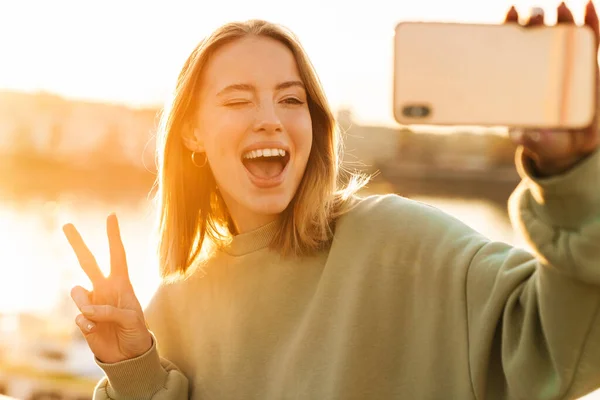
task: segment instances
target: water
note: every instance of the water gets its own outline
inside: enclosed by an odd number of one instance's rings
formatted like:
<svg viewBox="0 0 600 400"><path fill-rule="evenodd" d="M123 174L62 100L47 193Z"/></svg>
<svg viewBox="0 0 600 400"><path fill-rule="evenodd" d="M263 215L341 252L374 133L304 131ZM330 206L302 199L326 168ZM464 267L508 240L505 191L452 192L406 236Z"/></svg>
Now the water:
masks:
<svg viewBox="0 0 600 400"><path fill-rule="evenodd" d="M464 222L474 229L492 240L504 242L522 248L528 249L528 246L520 235L513 229L508 217L508 213L506 207L500 207L494 203L484 200L444 199L436 198L418 197L416 199L432 205L442 210Z"/></svg>
<svg viewBox="0 0 600 400"><path fill-rule="evenodd" d="M105 227L105 218L111 212L116 212L119 219L124 243L126 247L131 277L139 297L144 304L149 298L158 283L157 268L150 240L154 221L149 202L144 200L134 203L111 204L72 197L56 202L37 200L0 203L0 253L3 263L0 268L2 278L0 282L0 313L25 311L46 313L66 310L56 308L65 303L71 287L77 284L90 288L90 282L79 266L73 252L62 232L61 228L64 223L71 222L77 227L105 273L109 271L108 245Z"/></svg>
<svg viewBox="0 0 600 400"><path fill-rule="evenodd" d="M119 217L123 239L127 252L131 279L142 304L146 304L159 281L152 238L154 215L150 203L145 199L132 203L108 204L98 201L73 197L66 197L58 202L35 200L0 203L0 256L4 261L0 268L2 272L0 283L0 313L20 311L55 312L57 306L61 306L66 302L70 288L78 283L89 288L89 281L80 268L61 230L61 226L67 222L73 222L96 257L102 269L107 273L109 264L107 239L105 233L105 218L111 212L116 212ZM478 231L493 239L525 247L511 228L505 211L485 201L472 201L444 199L418 198L438 207L464 221Z"/></svg>

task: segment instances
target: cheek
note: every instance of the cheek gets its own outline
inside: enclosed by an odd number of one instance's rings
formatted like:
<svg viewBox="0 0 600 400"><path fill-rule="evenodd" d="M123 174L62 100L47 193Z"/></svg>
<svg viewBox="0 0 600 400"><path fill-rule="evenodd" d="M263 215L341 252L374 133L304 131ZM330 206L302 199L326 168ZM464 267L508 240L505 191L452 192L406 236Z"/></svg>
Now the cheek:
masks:
<svg viewBox="0 0 600 400"><path fill-rule="evenodd" d="M206 154L215 175L220 175L221 171L225 171L232 165L230 153L232 153L231 148L232 145L228 145L229 141L225 135L219 136L223 139L219 139L216 135L210 138L210 141L206 141L205 148Z"/></svg>
<svg viewBox="0 0 600 400"><path fill-rule="evenodd" d="M287 129L294 144L297 155L303 158L308 158L312 144L312 138L313 134L312 129L312 123L310 115L307 109L306 114L299 115L287 122L290 123L289 124Z"/></svg>
<svg viewBox="0 0 600 400"><path fill-rule="evenodd" d="M236 151L247 129L247 125L243 118L227 115L223 115L213 119L214 123L205 125L205 144L208 157L214 162L218 162L231 156L237 154Z"/></svg>

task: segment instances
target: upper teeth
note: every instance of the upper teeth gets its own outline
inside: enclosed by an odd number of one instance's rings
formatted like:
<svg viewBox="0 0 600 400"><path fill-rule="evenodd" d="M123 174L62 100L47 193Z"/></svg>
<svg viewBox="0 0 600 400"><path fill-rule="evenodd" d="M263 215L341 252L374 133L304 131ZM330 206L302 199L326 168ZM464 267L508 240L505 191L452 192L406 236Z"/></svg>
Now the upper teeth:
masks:
<svg viewBox="0 0 600 400"><path fill-rule="evenodd" d="M243 155L243 158L247 159L251 159L261 157L269 157L280 156L282 157L286 155L286 151L282 149L278 149L272 148L274 149L261 149L253 150L248 152Z"/></svg>

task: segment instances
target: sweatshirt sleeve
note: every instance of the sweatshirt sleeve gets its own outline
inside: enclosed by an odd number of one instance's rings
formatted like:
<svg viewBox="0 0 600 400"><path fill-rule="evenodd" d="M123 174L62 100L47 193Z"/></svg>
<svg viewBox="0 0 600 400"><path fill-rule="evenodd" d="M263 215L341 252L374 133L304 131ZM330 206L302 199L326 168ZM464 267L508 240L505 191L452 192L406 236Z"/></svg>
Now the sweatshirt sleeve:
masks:
<svg viewBox="0 0 600 400"><path fill-rule="evenodd" d="M154 336L153 345L146 353L136 358L112 364L106 364L96 360L97 364L103 369L106 375L97 385L94 392L93 400L177 400L188 399L188 380L172 363L159 357Z"/></svg>
<svg viewBox="0 0 600 400"><path fill-rule="evenodd" d="M189 398L189 382L186 376L175 364L159 355L162 347L155 337L170 337L163 331L166 327L163 318L169 311L167 303L169 295L164 292L165 287L160 285L144 312L145 318L152 335L153 343L151 348L144 354L139 357L116 363L106 364L96 359L96 362L105 373L105 377L97 384L94 393L93 400L184 400Z"/></svg>
<svg viewBox="0 0 600 400"><path fill-rule="evenodd" d="M511 198L509 210L513 224L524 236L535 253L535 258L528 252L503 244L481 240L473 253L466 277L466 297L469 345L469 365L474 393L478 399L570 399L582 396L600 387L600 150L596 152L563 175L538 180L532 173L522 153L517 154L517 165L522 181Z"/></svg>

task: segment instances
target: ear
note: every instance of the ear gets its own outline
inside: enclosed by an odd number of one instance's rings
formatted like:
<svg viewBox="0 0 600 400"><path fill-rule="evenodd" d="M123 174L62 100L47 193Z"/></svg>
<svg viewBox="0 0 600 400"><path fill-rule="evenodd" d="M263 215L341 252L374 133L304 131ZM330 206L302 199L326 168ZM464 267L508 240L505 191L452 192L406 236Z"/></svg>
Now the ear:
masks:
<svg viewBox="0 0 600 400"><path fill-rule="evenodd" d="M190 151L195 152L205 152L201 133L198 128L191 128L185 129L185 133L181 136L184 144Z"/></svg>

